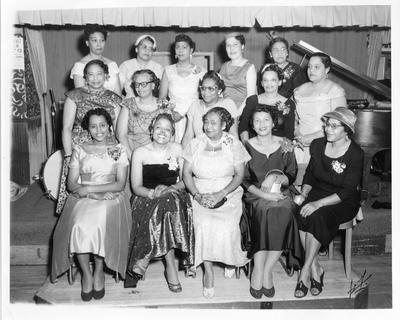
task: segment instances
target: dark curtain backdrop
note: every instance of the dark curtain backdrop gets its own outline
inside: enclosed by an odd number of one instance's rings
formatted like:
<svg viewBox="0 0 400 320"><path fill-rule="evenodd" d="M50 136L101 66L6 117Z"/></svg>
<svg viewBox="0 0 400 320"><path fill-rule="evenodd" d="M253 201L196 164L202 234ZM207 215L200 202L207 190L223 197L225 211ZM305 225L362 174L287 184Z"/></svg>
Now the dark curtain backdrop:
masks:
<svg viewBox="0 0 400 320"><path fill-rule="evenodd" d="M214 52L214 69L219 70L223 62L228 59L222 44L223 36L230 32L238 30L244 33L246 40L246 45L244 56L256 65L257 70L261 69L262 65L268 62L267 51L268 39L266 38L267 32L272 30L258 27L234 29L220 28L166 28L158 27L146 28L124 27L113 27L108 27L110 34L106 44L104 56L113 60L119 65L124 61L133 57L135 52L133 45L137 37L143 34L150 34L156 38L157 44L157 51L172 51L173 40L177 34L186 33L196 42L196 51ZM327 53L361 72L366 74L367 68L367 53L366 40L368 28L274 28L276 35L286 38L291 46L294 41L302 40ZM88 52L82 37L84 26L46 26L48 27L36 27L42 31L47 61L48 87L54 89L56 100L64 100L64 93L73 88L73 83L69 76L73 64ZM364 98L365 88L333 71L329 77L334 81L338 82L345 88L348 99ZM291 50L289 60L298 63L302 60L302 53Z"/></svg>

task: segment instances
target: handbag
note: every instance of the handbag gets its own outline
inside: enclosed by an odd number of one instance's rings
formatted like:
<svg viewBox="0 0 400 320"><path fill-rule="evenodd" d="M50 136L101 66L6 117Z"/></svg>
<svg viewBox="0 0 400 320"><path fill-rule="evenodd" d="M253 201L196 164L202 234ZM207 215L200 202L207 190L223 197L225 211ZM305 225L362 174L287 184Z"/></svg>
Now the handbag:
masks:
<svg viewBox="0 0 400 320"><path fill-rule="evenodd" d="M221 207L227 200L227 198L225 197L222 199L212 207L209 208L211 209L215 209Z"/></svg>
<svg viewBox="0 0 400 320"><path fill-rule="evenodd" d="M269 191L266 192L275 193L281 193L281 188L283 179L280 183L274 181ZM284 174L281 170L277 169L272 169L266 174L265 178L266 180L268 176L272 174L279 174L279 176L284 176ZM277 176L276 181L278 178Z"/></svg>

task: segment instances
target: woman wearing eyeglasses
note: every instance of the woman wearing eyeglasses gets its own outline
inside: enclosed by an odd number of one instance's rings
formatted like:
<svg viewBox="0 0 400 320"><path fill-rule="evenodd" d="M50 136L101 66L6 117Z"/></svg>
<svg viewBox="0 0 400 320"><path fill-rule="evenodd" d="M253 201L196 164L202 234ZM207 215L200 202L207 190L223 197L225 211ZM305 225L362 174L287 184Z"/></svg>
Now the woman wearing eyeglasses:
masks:
<svg viewBox="0 0 400 320"><path fill-rule="evenodd" d="M230 98L224 98L220 96L225 89L224 81L218 73L212 70L209 70L200 81L199 88L203 100L198 100L192 103L187 114L187 124L185 133L181 143L184 148L190 140L204 133L203 128L203 123L202 119L204 114L205 114L212 108L216 106L224 108L228 110L234 120L234 122L229 131L230 134L238 138L238 125L237 118L239 115L235 103Z"/></svg>
<svg viewBox="0 0 400 320"><path fill-rule="evenodd" d="M126 94L126 98L130 98L135 96L134 91L131 87L132 80L132 76L136 71L146 69L153 71L158 78L161 79L164 69L160 64L151 60L153 53L156 49L156 42L155 38L150 35L142 35L138 37L135 43L135 50L137 54L137 57L123 62L119 68L121 81Z"/></svg>
<svg viewBox="0 0 400 320"><path fill-rule="evenodd" d="M195 42L188 36L184 34L181 34L175 37L175 58L177 58L177 63L166 67L161 80L160 99L166 99L168 96L172 103L175 103L175 107L173 117L176 123L175 128L175 141L181 143L186 127L186 114L191 104L199 98L198 87L199 81L208 70L196 65L190 61L195 50Z"/></svg>
<svg viewBox="0 0 400 320"><path fill-rule="evenodd" d="M340 85L327 78L332 64L329 55L321 52L316 52L310 58L307 71L310 81L295 89L293 95L293 99L296 104L296 117L297 127L295 130L295 138L298 143L302 144L302 149L296 148L295 152L299 170L295 184L300 186L307 165L310 159L309 146L313 140L324 136L323 123L321 119L323 114L332 111L339 106L346 106L347 104L345 92L341 85Z"/></svg>
<svg viewBox="0 0 400 320"><path fill-rule="evenodd" d="M157 106L157 100L160 81L154 73L153 71L146 69L136 71L132 77L131 88L134 92L136 96L126 99L122 103L122 109L117 124L116 132L118 140L123 144L127 151L128 157L130 160L133 151L138 147L147 144L151 142L150 138L149 127L152 121L158 114L164 112Z"/></svg>

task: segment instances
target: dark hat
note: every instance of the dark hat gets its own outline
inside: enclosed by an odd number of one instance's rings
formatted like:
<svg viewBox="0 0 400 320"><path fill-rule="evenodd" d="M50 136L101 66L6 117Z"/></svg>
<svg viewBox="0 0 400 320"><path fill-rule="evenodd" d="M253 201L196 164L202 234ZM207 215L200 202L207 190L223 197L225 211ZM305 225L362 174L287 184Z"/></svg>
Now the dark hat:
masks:
<svg viewBox="0 0 400 320"><path fill-rule="evenodd" d="M355 123L357 119L357 116L349 109L345 107L338 107L333 111L329 112L323 115L324 116L322 117L335 119L341 122L346 125L352 130L353 134L355 133Z"/></svg>

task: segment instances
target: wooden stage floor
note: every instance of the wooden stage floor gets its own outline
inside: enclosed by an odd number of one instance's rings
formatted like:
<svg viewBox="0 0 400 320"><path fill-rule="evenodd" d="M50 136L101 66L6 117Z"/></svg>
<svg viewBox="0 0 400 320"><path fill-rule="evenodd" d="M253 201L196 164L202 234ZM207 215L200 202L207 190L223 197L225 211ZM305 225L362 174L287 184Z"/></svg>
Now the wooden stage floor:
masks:
<svg viewBox="0 0 400 320"><path fill-rule="evenodd" d="M330 300L328 308L332 308L332 301L336 301L337 308L367 308L368 283L360 280L360 275L352 274L353 281L346 279L342 260L329 260L325 257L319 257L321 264L325 270L324 289L320 296L315 297L310 294L300 300L293 296L297 278L297 272L290 278L279 263L274 268L274 279L276 294L272 299L264 297L260 300L254 299L249 292L249 280L242 268L240 278L224 279L224 270L222 266L214 264L215 282L215 296L211 299L204 298L202 292L202 281L203 271L201 267L197 268L197 278L185 278L183 270L179 272L180 281L184 290L180 293L173 293L169 291L163 274L164 266L163 261L155 261L150 264L147 272L145 281L140 281L137 288L124 288L122 280L117 284L111 274L106 274L106 293L104 299L97 301L83 302L80 297L80 277L79 272L74 285L69 285L66 274L60 277L56 283L51 283L49 277L37 293L35 297L36 302L54 305L86 305L108 307L168 308L228 308L232 309L241 308L245 309L276 308L282 308L283 303L289 303L293 309L304 305L304 308L324 308L324 301ZM350 294L350 290L359 285L364 289Z"/></svg>

